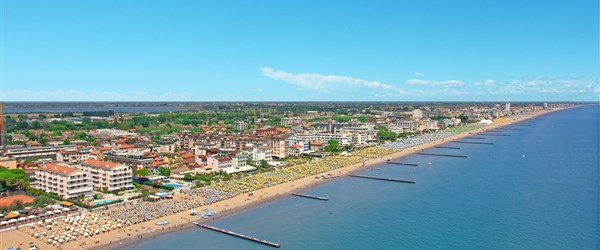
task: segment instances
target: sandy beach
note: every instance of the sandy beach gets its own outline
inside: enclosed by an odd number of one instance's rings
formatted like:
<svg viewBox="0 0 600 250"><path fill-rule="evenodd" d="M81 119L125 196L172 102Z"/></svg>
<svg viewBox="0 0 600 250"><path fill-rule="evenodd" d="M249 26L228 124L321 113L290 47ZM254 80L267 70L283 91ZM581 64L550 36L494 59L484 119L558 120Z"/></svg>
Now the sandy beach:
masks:
<svg viewBox="0 0 600 250"><path fill-rule="evenodd" d="M371 166L385 162L387 158L401 158L422 150L502 126L526 120L541 115L560 110L556 109L549 111L539 111L526 116L501 123L497 123L474 130L454 135L401 150L391 154L368 160L364 163L358 163L331 171L303 178L254 191L252 196L244 194L196 208L199 212L205 208L219 213L206 219L196 216L191 216L188 210L168 216L122 228L106 233L63 244L59 249L117 249L140 240L171 232L175 232L186 228L197 227L189 222L194 221L202 223L238 212L245 209L276 198L284 196L290 193L318 185L329 179L315 178L323 175L343 176ZM57 248L39 240L20 230L12 230L0 233L0 240L3 249L9 246L21 247L25 250L29 242L33 242L41 249L55 249ZM154 225L159 220L168 220L172 222L164 226Z"/></svg>

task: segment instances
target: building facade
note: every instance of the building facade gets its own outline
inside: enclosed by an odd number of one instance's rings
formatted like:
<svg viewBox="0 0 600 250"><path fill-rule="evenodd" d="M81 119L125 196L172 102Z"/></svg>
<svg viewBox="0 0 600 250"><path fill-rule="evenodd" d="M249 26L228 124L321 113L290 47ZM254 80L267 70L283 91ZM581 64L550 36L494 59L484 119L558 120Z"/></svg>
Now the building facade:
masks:
<svg viewBox="0 0 600 250"><path fill-rule="evenodd" d="M46 192L52 192L57 194L62 198L67 199L90 196L93 194L93 189L89 174L82 170L73 167L65 163L48 163L41 166L35 173L35 187Z"/></svg>
<svg viewBox="0 0 600 250"><path fill-rule="evenodd" d="M81 169L89 174L93 187L110 191L114 191L124 189L128 189L133 187L132 182L132 168L126 165L110 162L94 160L95 159L88 159L81 162L80 169Z"/></svg>

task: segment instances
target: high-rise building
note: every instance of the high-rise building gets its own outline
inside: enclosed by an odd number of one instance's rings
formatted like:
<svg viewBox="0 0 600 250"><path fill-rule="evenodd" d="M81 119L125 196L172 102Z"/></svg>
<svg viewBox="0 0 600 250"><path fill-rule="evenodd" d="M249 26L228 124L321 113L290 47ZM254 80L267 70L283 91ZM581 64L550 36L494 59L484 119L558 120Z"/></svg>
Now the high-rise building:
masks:
<svg viewBox="0 0 600 250"><path fill-rule="evenodd" d="M510 110L511 104L507 102L505 105L505 112L508 114L510 114Z"/></svg>
<svg viewBox="0 0 600 250"><path fill-rule="evenodd" d="M239 120L241 121L236 121L233 123L233 127L235 130L242 131L247 129L248 128L248 124L247 124L243 121Z"/></svg>

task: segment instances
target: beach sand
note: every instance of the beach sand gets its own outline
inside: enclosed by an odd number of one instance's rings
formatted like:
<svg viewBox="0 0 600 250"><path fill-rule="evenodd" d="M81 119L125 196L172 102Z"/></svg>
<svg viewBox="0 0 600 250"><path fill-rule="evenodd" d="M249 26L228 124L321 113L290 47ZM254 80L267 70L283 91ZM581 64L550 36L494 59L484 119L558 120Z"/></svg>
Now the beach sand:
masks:
<svg viewBox="0 0 600 250"><path fill-rule="evenodd" d="M371 166L385 162L387 158L401 158L425 149L502 126L523 121L544 114L560 110L556 109L549 111L540 111L521 118L490 125L477 129L407 148L391 154L368 160L364 163L357 163L346 167L284 183L254 191L252 196L245 194L204 206L195 209L200 212L204 207L220 213L207 219L196 216L191 216L188 210L168 216L134 225L99 235L63 244L60 249L117 249L140 240L154 237L165 233L174 232L195 226L189 222L194 221L202 223L214 220L220 217L232 214L267 201L304 189L312 187L329 180L315 177L330 174L334 176L346 175ZM34 242L41 249L56 249L56 247L47 244L38 240L24 232L16 230L2 232L0 236L1 245L4 249L8 246L26 246L30 242ZM162 220L170 220L170 224L163 226L158 226L154 223Z"/></svg>

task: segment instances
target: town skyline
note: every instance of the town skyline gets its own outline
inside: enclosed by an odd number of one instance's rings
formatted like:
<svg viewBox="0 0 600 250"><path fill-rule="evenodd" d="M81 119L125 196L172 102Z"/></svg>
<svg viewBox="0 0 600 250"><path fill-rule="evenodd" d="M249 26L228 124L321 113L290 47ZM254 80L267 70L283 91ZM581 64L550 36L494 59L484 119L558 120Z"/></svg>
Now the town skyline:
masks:
<svg viewBox="0 0 600 250"><path fill-rule="evenodd" d="M237 3L238 9L219 3L182 2L165 6L152 2L121 2L118 8L109 3L52 3L34 0L35 4L19 2L2 2L2 102L53 101L96 101L117 102L140 101L230 102L317 101L348 102L484 101L536 102L577 101L598 101L600 90L598 82L598 2L588 1L575 5L566 3L505 1L501 3L480 5L465 1L439 3L431 1L415 3L383 3L375 7L358 2L296 3Z"/></svg>

